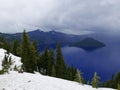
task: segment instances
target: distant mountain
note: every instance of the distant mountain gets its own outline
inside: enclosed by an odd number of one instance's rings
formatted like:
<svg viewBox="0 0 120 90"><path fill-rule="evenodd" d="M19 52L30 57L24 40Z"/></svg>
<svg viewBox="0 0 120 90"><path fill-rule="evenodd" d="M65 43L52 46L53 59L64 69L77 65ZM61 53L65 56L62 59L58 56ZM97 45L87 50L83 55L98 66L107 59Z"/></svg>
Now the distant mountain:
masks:
<svg viewBox="0 0 120 90"><path fill-rule="evenodd" d="M44 44L53 44L58 42L59 40L60 43L64 43L73 42L77 41L81 39L81 36L77 35L74 35L66 34L54 31L44 32L38 29L38 30L33 31L29 32L28 33L28 34L32 41L33 40L37 40L39 43Z"/></svg>
<svg viewBox="0 0 120 90"><path fill-rule="evenodd" d="M36 30L28 32L27 33L30 38L31 41L35 41L34 40L38 42L39 47L42 49L47 46L48 47L56 48L54 47L56 47L56 43L59 42L61 43L61 46L70 45L72 43L71 47L72 46L81 47L85 49L86 49L87 46L87 50L89 48L94 48L103 46L105 45L96 40L92 38L89 38L83 39L88 36L86 35L77 35L67 34L59 32L57 32L53 30L54 31L45 32L39 29ZM20 42L21 40L22 33L9 34L5 33L0 33L0 35L4 37L10 41L12 41L16 39L18 39Z"/></svg>
<svg viewBox="0 0 120 90"><path fill-rule="evenodd" d="M68 43L73 42L75 42L81 40L82 36L80 35L64 34L66 33L57 32L53 30L53 31L46 32L42 31L39 29L36 30L28 32L27 33L30 38L31 42L32 41L36 40L37 41L39 45L45 46L46 44L46 46L49 45L56 45L57 42L59 42L63 45L67 44L68 46ZM18 39L20 42L21 40L22 33L9 34L5 33L0 33L0 35L6 38L11 41L16 40L14 39Z"/></svg>
<svg viewBox="0 0 120 90"><path fill-rule="evenodd" d="M64 33L53 31L46 32L42 31L39 29L36 30L28 32L27 33L29 36L31 40L37 40L39 43L44 44L52 44L58 42L58 41L62 43L70 42L74 42L80 40L81 38L81 36L79 35L66 34ZM0 35L1 35L8 39L12 41L12 40L16 39L20 40L21 38L22 33L9 34L5 33L0 33Z"/></svg>
<svg viewBox="0 0 120 90"><path fill-rule="evenodd" d="M84 50L91 51L105 46L105 44L99 41L92 38L86 38L78 42L72 43L68 46L73 46L83 48Z"/></svg>

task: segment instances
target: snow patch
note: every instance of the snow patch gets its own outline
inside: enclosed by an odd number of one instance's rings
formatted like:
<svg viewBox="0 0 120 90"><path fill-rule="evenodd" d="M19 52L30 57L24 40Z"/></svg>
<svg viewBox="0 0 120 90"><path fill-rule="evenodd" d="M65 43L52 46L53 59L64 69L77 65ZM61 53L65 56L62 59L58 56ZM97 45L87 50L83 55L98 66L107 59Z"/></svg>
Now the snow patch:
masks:
<svg viewBox="0 0 120 90"><path fill-rule="evenodd" d="M9 56L9 58L10 56L13 63L10 68L11 69L13 70L15 66L17 66L19 70L19 68L21 68L22 63L21 62L21 58L14 55L10 53ZM0 49L0 70L2 70L2 62L4 58L5 54L7 51L3 49Z"/></svg>
<svg viewBox="0 0 120 90"><path fill-rule="evenodd" d="M86 85L82 85L75 82L70 81L61 79L59 79L47 76L44 76L38 73L34 74L26 73L18 73L13 71L11 72L9 73L11 74L0 75L0 90L3 90L3 88L6 90L113 90L115 89L103 88L96 89L91 87L92 86Z"/></svg>

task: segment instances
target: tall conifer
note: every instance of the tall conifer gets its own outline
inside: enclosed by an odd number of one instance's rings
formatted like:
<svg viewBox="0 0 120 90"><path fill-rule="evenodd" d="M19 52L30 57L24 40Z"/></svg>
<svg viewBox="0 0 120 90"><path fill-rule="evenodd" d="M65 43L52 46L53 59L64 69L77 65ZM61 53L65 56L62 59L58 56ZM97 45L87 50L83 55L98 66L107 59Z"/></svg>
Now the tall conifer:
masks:
<svg viewBox="0 0 120 90"><path fill-rule="evenodd" d="M37 70L36 67L37 63L36 65L37 61L37 52L34 45L32 44L34 43L30 43L29 37L27 35L25 31L25 29L22 36L21 52L21 55L22 59L21 60L23 63L23 67L24 71L33 73L33 72Z"/></svg>
<svg viewBox="0 0 120 90"><path fill-rule="evenodd" d="M98 88L98 85L100 77L98 76L96 72L95 71L94 76L92 80L92 87L94 88Z"/></svg>
<svg viewBox="0 0 120 90"><path fill-rule="evenodd" d="M13 46L13 50L12 50L14 55L17 55L17 50L19 46L17 38L15 41L14 39Z"/></svg>
<svg viewBox="0 0 120 90"><path fill-rule="evenodd" d="M52 69L51 76L56 77L56 73L55 66L53 64Z"/></svg>
<svg viewBox="0 0 120 90"><path fill-rule="evenodd" d="M25 29L22 35L22 39L21 50L21 55L22 59L21 60L23 63L23 67L24 71L29 72L30 72L30 68L29 64L30 66L29 58L28 58L30 54L30 42L28 37L25 31Z"/></svg>
<svg viewBox="0 0 120 90"><path fill-rule="evenodd" d="M84 82L84 80L82 76L82 74L77 68L76 76L75 77L75 81L80 83L83 84Z"/></svg>
<svg viewBox="0 0 120 90"><path fill-rule="evenodd" d="M119 80L117 89L120 90L120 82Z"/></svg>
<svg viewBox="0 0 120 90"><path fill-rule="evenodd" d="M30 46L30 51L29 60L31 68L31 72L36 71L37 71L37 65L38 55L36 50L32 42Z"/></svg>
<svg viewBox="0 0 120 90"><path fill-rule="evenodd" d="M55 62L54 57L54 51L52 49L49 51L48 58L48 75L52 76L50 75L52 75L52 71L54 64L54 60ZM55 69L55 68L54 67L54 69Z"/></svg>
<svg viewBox="0 0 120 90"><path fill-rule="evenodd" d="M59 78L65 78L65 75L66 67L62 53L60 45L60 43L57 44L56 53L56 76Z"/></svg>

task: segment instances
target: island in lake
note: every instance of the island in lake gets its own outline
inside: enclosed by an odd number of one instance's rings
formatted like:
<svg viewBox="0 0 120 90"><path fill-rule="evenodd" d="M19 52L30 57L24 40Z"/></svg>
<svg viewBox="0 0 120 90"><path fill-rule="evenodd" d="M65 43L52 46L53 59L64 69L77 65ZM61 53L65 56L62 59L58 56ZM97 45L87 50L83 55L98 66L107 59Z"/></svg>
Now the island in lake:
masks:
<svg viewBox="0 0 120 90"><path fill-rule="evenodd" d="M81 41L69 44L70 47L74 47L72 46L77 47L78 47L83 49L87 51L91 51L95 50L99 48L101 48L107 46L103 43L99 41L94 39L95 38L86 38L82 40Z"/></svg>

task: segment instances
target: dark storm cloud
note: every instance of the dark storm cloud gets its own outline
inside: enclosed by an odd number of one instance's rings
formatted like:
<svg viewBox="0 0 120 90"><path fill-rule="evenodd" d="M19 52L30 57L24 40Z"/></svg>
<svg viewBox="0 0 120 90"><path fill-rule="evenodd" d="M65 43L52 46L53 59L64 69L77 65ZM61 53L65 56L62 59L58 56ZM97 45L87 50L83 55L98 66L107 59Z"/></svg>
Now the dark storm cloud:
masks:
<svg viewBox="0 0 120 90"><path fill-rule="evenodd" d="M45 31L54 30L69 33L80 34L84 34L96 32L108 32L106 31L113 32L119 32L120 30L120 6L119 7L120 1L118 0L1 0L0 3L0 32L11 32L11 33L15 32L19 32L23 31L24 28L28 30L26 31L37 29L39 28Z"/></svg>

